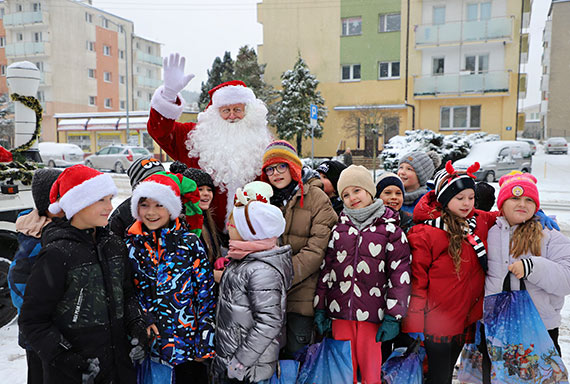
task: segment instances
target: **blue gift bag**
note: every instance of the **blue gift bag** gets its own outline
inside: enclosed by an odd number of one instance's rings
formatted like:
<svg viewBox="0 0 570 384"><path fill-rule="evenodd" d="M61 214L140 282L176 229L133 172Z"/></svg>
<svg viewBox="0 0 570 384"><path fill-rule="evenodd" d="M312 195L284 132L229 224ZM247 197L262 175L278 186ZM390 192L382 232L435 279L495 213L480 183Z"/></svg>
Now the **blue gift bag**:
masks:
<svg viewBox="0 0 570 384"><path fill-rule="evenodd" d="M320 343L314 344L308 347L297 380L297 384L353 384L353 372L350 341L342 341L326 338Z"/></svg>
<svg viewBox="0 0 570 384"><path fill-rule="evenodd" d="M522 279L520 291L511 291L509 274L507 275L503 288L503 292L485 297L484 302L484 322L487 348L491 361L491 383L568 383L568 372L546 329L532 300L525 287Z"/></svg>
<svg viewBox="0 0 570 384"><path fill-rule="evenodd" d="M137 384L174 384L174 379L173 368L169 365L158 362L154 360L147 356L140 365L137 366Z"/></svg>
<svg viewBox="0 0 570 384"><path fill-rule="evenodd" d="M299 361L293 360L279 360L276 372L273 375L270 379L264 380L257 384L294 384L296 383L300 365Z"/></svg>
<svg viewBox="0 0 570 384"><path fill-rule="evenodd" d="M423 384L423 370L422 366L425 355L425 349L420 346L420 340L416 339L410 347L406 348L396 348L382 366L382 384L399 384L403 383L410 384Z"/></svg>
<svg viewBox="0 0 570 384"><path fill-rule="evenodd" d="M476 344L465 344L462 350L460 357L459 370L458 369L457 379L462 383L467 383L478 384L482 383L482 367L483 355L478 349Z"/></svg>

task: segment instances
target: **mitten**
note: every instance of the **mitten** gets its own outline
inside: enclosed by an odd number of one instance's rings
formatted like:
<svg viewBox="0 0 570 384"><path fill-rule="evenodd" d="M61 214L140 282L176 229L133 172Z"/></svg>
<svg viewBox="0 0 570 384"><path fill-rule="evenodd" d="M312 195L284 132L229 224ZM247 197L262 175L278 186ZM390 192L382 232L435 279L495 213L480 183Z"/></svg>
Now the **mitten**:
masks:
<svg viewBox="0 0 570 384"><path fill-rule="evenodd" d="M137 363L142 363L142 362L146 356L146 348L141 345L140 344L138 339L134 337L131 341L131 344L133 347L129 353L129 356L132 362L136 364Z"/></svg>
<svg viewBox="0 0 570 384"><path fill-rule="evenodd" d="M332 320L326 316L326 311L322 309L317 309L319 310L315 310L314 323L316 324L319 334L323 335L328 332L332 330Z"/></svg>
<svg viewBox="0 0 570 384"><path fill-rule="evenodd" d="M191 81L195 74L184 75L185 58L180 56L180 54L176 53L174 54L170 54L169 58L164 58L163 64L164 88L161 95L167 100L172 102L176 102L178 93Z"/></svg>
<svg viewBox="0 0 570 384"><path fill-rule="evenodd" d="M217 270L223 270L229 262L230 261L228 258L224 257L219 257L214 263L214 269Z"/></svg>
<svg viewBox="0 0 570 384"><path fill-rule="evenodd" d="M383 342L394 339L398 334L400 329L400 325L398 320L396 320L393 316L389 315L385 315L383 320L378 329L376 337L376 342Z"/></svg>
<svg viewBox="0 0 570 384"><path fill-rule="evenodd" d="M228 378L243 381L244 378L246 373L246 368L238 361L236 357L233 357L228 366L227 372L228 374Z"/></svg>
<svg viewBox="0 0 570 384"><path fill-rule="evenodd" d="M536 212L536 215L539 219L539 221L543 228L547 228L551 230L555 229L559 231L560 231L560 228L555 220L548 216L540 209Z"/></svg>
<svg viewBox="0 0 570 384"><path fill-rule="evenodd" d="M91 359L86 359L89 364L89 366L87 372L82 374L82 384L94 384L96 376L97 376L100 371L100 363L98 358L89 358Z"/></svg>

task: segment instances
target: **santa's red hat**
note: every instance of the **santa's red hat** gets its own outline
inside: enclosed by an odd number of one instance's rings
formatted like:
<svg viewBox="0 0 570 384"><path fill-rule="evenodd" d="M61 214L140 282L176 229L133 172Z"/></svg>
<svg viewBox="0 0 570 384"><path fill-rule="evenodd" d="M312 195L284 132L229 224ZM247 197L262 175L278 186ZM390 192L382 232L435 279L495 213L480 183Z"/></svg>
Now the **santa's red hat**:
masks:
<svg viewBox="0 0 570 384"><path fill-rule="evenodd" d="M63 211L69 221L76 213L100 200L105 196L117 194L117 188L111 176L86 166L82 165L75 165L63 171L53 185L50 191L50 204L48 209L53 215Z"/></svg>
<svg viewBox="0 0 570 384"><path fill-rule="evenodd" d="M210 96L210 101L207 107L213 106L218 108L226 105L237 104L241 103L246 104L255 101L256 97L252 90L246 86L245 82L238 80L225 82L213 88L208 92Z"/></svg>

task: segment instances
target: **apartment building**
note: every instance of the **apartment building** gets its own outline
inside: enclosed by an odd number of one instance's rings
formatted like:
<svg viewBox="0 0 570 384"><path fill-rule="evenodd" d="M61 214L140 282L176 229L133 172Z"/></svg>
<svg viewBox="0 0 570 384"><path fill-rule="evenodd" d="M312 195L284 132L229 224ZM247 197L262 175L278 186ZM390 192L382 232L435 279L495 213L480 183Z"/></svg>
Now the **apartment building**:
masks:
<svg viewBox="0 0 570 384"><path fill-rule="evenodd" d="M37 96L44 107L44 116L42 126L42 141L56 141L56 121L53 114L61 113L126 111L135 109L140 106L135 102L137 94L147 89L145 81L139 81L133 69L149 67L148 62L153 61L151 72L142 71L141 75L151 74L155 80L160 78L160 44L134 35L134 25L131 21L93 7L90 1L56 0L19 0L4 3L3 25L5 29L5 52L7 64L24 60L32 62L40 69L42 76ZM133 45L151 47L152 54L140 55Z"/></svg>
<svg viewBox="0 0 570 384"><path fill-rule="evenodd" d="M329 156L347 146L369 156L375 141L378 149L391 137L411 129L430 129L441 133L481 131L498 134L505 139L514 139L517 125L517 99L524 96L526 77L519 77L519 68L528 58L528 35L521 33L530 21L531 0L385 0L381 1L349 0L327 1L326 6L319 0L292 3L285 0L264 0L258 6L258 20L263 26L263 44L258 46L259 61L266 64L265 80L279 88L281 74L292 67L299 52L320 82L319 89L325 99L329 112L324 128L324 134L315 147L316 156ZM378 122L375 126L378 137L371 136L365 126L348 132L345 123L356 116L365 124L369 115L375 115Z"/></svg>
<svg viewBox="0 0 570 384"><path fill-rule="evenodd" d="M568 64L570 60L570 29L567 24L570 19L570 0L553 0L550 7L543 34L543 45L542 68L540 116L542 132L545 138L558 136L570 137L570 111L568 107L568 94L570 87L570 80L568 76Z"/></svg>

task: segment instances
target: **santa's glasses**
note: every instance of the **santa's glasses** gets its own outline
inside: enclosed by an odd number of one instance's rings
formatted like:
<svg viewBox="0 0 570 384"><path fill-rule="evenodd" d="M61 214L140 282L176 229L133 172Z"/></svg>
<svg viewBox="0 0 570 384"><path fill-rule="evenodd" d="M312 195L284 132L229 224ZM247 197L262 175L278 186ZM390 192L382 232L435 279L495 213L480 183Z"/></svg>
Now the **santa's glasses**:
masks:
<svg viewBox="0 0 570 384"><path fill-rule="evenodd" d="M274 166L269 166L264 169L265 174L268 176L269 176L273 175L276 170L278 174L281 174L285 172L288 168L288 164L284 163L280 163Z"/></svg>

